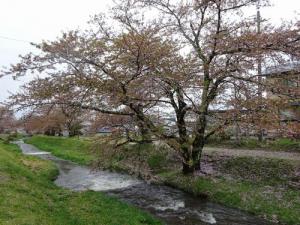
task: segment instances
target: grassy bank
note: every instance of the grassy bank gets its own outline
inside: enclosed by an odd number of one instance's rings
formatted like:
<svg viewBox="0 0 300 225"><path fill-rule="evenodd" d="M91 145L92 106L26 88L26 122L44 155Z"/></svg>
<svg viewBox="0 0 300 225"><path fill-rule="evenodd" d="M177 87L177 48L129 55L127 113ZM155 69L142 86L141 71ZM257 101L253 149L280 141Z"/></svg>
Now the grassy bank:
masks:
<svg viewBox="0 0 300 225"><path fill-rule="evenodd" d="M289 190L282 190L282 187L278 186L273 187L262 183L255 183L243 181L232 180L228 180L220 178L216 178L212 179L199 177L184 176L179 172L170 172L159 175L171 186L176 187L196 195L207 195L209 199L227 206L243 209L254 214L275 222L280 222L284 224L295 225L300 224L300 220L299 216L300 208L299 190L287 189Z"/></svg>
<svg viewBox="0 0 300 225"><path fill-rule="evenodd" d="M276 222L280 221L281 223L291 225L296 225L300 224L300 190L289 185L294 178L295 166L288 161L271 159L262 159L249 157L235 158L216 158L213 156L205 156L204 160L212 164L217 173L212 175L202 176L184 176L179 172L180 166L175 156L165 148L156 148L149 144L147 145L130 145L115 154L100 154L100 165L107 168L126 171L130 173L138 174L146 178L153 176L161 180L167 184L197 195L206 195L213 201L229 206L239 208ZM38 137L27 141L37 146L42 146L40 142L47 142L48 137ZM60 152L66 151L60 145L53 142L51 147ZM63 142L72 140L54 138ZM39 145L35 143L38 138Z"/></svg>
<svg viewBox="0 0 300 225"><path fill-rule="evenodd" d="M54 156L60 157L64 159L70 160L79 164L84 165L89 164L93 159L94 158L89 150L89 147L91 143L86 139L84 140L76 138L55 137L45 136L34 136L24 141L26 142L26 143L35 145L36 147L45 151L51 152Z"/></svg>
<svg viewBox="0 0 300 225"><path fill-rule="evenodd" d="M100 193L90 191L79 193L73 192L56 187L52 181L58 173L57 169L51 162L45 161L32 157L23 156L19 151L18 146L4 144L0 140L0 225L88 225L115 225L126 224L130 225L149 224L161 224L147 214L115 199L107 197Z"/></svg>
<svg viewBox="0 0 300 225"><path fill-rule="evenodd" d="M277 151L296 152L300 152L300 141L286 138L281 138L274 140L265 140L261 142L255 139L243 139L238 143L234 140L222 140L215 138L210 138L209 141L208 145L212 147L224 147L228 148L245 149L259 149L271 151Z"/></svg>

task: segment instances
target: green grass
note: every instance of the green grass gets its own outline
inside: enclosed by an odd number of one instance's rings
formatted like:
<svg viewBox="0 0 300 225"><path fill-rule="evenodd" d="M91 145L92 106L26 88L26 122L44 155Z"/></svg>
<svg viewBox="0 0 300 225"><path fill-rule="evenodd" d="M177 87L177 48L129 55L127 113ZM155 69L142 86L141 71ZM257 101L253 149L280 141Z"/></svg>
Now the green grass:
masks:
<svg viewBox="0 0 300 225"><path fill-rule="evenodd" d="M286 138L281 138L273 140L267 140L260 142L256 139L244 139L238 144L233 140L220 140L216 138L212 138L208 140L208 146L219 147L239 148L242 149L260 149L278 151L289 151L300 152L300 141Z"/></svg>
<svg viewBox="0 0 300 225"><path fill-rule="evenodd" d="M152 170L157 171L161 170L163 168L166 161L166 157L165 154L161 153L157 153L155 154L151 154L147 161L147 162L149 166Z"/></svg>
<svg viewBox="0 0 300 225"><path fill-rule="evenodd" d="M76 138L55 137L45 136L34 136L25 140L26 143L31 144L44 151L47 151L58 157L75 162L82 165L86 165L92 162L94 158L89 149L91 144L91 142L87 140L84 140Z"/></svg>
<svg viewBox="0 0 300 225"><path fill-rule="evenodd" d="M299 139L298 141L285 138L281 138L269 143L270 147L276 150L284 150L299 151L300 153L300 143Z"/></svg>
<svg viewBox="0 0 300 225"><path fill-rule="evenodd" d="M162 224L147 214L139 210L117 200L106 196L102 193L89 191L87 192L73 192L56 187L52 181L56 176L58 172L55 166L50 162L35 158L22 155L17 146L4 144L0 141L0 224L3 225L119 225Z"/></svg>

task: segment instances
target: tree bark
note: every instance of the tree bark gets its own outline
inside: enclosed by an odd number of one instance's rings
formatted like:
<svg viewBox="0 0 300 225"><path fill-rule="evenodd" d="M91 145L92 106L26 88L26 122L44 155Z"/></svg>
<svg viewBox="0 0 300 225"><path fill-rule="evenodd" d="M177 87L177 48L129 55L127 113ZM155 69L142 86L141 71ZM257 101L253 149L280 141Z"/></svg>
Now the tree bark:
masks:
<svg viewBox="0 0 300 225"><path fill-rule="evenodd" d="M195 167L194 169L193 165L191 165L183 161L182 164L182 173L186 175L191 174L193 174L194 170L195 172Z"/></svg>
<svg viewBox="0 0 300 225"><path fill-rule="evenodd" d="M193 148L192 151L189 151L189 149L186 144L181 147L182 157L182 173L185 174L191 174L195 172L195 171L199 171L201 170L201 166L200 165L202 152L203 146L201 147Z"/></svg>

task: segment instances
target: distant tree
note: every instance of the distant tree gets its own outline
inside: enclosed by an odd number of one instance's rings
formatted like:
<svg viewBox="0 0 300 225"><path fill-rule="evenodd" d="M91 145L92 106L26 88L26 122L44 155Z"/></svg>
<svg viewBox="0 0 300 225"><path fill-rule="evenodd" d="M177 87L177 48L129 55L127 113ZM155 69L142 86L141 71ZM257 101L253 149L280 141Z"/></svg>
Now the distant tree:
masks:
<svg viewBox="0 0 300 225"><path fill-rule="evenodd" d="M35 109L35 111L30 112L21 119L23 125L25 129L28 133L38 133L53 136L57 135L62 136L64 131L68 131L68 135L72 137L81 134L82 124L84 118L83 114L79 112L77 108L55 107L54 106L48 107L45 106Z"/></svg>
<svg viewBox="0 0 300 225"><path fill-rule="evenodd" d="M261 33L257 35L255 22L242 14L243 9L257 4L255 0L210 0L206 1L138 0L136 1L120 1L114 9L112 17L107 19L102 15L95 17L92 22L94 29L86 32L70 31L54 42L45 42L35 46L42 51L39 55L30 54L23 56L21 62L11 67L7 74L22 76L30 72L47 74L47 78L37 78L25 85L22 92L11 97L11 103L21 108L30 108L51 105L91 110L104 114L130 117L142 135L142 141L154 139L164 141L182 158L183 173L190 173L200 169L202 150L209 137L234 121L234 117L246 110L242 107L238 110L229 109L225 114L218 114L233 99L229 96L236 84L257 92L258 77L253 68L258 58L263 56L265 63L274 61L282 62L287 55L298 54L300 45L299 24L282 26L278 28L266 25ZM151 12L160 17L153 20L142 15L143 12ZM214 125L208 126L208 117L215 117ZM261 108L251 110L251 115L257 115ZM127 136L132 141L141 141L133 136ZM169 130L170 120L175 122ZM113 30L112 22L117 29Z"/></svg>
<svg viewBox="0 0 300 225"><path fill-rule="evenodd" d="M16 127L16 120L14 114L14 112L8 108L3 106L0 106L0 133L7 132L15 131Z"/></svg>
<svg viewBox="0 0 300 225"><path fill-rule="evenodd" d="M51 136L60 135L62 135L63 128L65 119L62 114L63 113L59 113L55 112L49 113L49 111L44 109L40 109L39 111L31 112L25 115L20 119L20 123L24 128L27 133L32 134L43 134Z"/></svg>
<svg viewBox="0 0 300 225"><path fill-rule="evenodd" d="M64 119L63 123L64 129L66 129L67 130L70 137L73 137L82 134L83 122L88 119L86 118L90 115L89 114L88 112L83 113L79 108L67 107L63 105L62 105L56 110L61 113L62 113Z"/></svg>

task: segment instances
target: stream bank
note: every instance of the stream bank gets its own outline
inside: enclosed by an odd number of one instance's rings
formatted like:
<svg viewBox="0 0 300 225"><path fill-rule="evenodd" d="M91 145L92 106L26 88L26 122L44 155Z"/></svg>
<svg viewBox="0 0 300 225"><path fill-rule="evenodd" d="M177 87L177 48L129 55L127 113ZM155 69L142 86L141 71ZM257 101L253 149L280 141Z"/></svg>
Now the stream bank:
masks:
<svg viewBox="0 0 300 225"><path fill-rule="evenodd" d="M115 171L119 171L142 177L150 182L158 182L170 185L177 189L181 189L196 196L201 196L206 195L212 201L234 208L238 208L267 219L276 223L281 222L282 224L295 225L300 224L300 189L290 184L299 183L299 164L294 164L296 161L273 159L268 159L257 157L244 157L240 156L234 157L224 156L211 152L203 157L203 161L206 166L206 174L197 174L197 176L183 176L180 172L180 165L177 158L170 152L166 151L162 148L157 149L152 146L125 146L126 148L121 151L114 154L103 152L104 148L101 142L90 151L93 140L84 138L68 138L41 136L34 136L25 141L51 153L57 156L74 161L82 165L86 165L91 163L93 159L99 159L94 168L105 168Z"/></svg>
<svg viewBox="0 0 300 225"><path fill-rule="evenodd" d="M19 142L18 144L25 154L35 155L45 159L53 161L59 167L60 174L55 182L58 185L76 191L92 190L96 191L100 191L138 207L149 212L162 220L167 224L176 225L205 225L209 224L228 225L248 225L253 224L268 225L273 224L265 220L256 217L239 210L222 206L208 201L185 193L181 191L162 185L152 185L143 181L127 175L104 171L95 171L91 170L87 167L81 166L65 160L60 159L46 152L43 152L30 145Z"/></svg>
<svg viewBox="0 0 300 225"><path fill-rule="evenodd" d="M118 225L122 224L131 225L161 225L162 223L148 214L138 209L116 199L108 196L103 193L91 191L77 192L58 187L54 183L59 171L53 162L41 159L35 156L23 155L17 145L5 144L0 140L0 224L3 225L98 225Z"/></svg>

